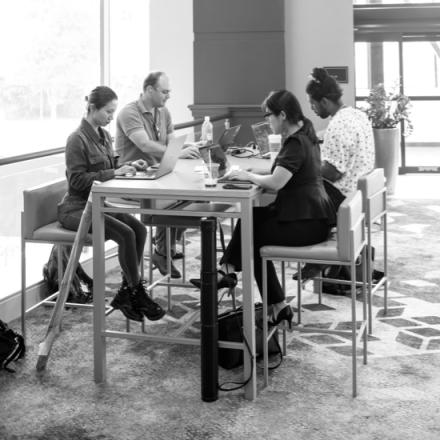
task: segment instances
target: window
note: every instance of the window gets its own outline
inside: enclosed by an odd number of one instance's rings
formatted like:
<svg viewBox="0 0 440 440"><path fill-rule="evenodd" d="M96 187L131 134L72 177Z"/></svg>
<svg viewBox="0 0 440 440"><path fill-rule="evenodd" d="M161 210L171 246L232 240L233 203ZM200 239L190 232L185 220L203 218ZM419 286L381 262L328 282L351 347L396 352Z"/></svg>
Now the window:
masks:
<svg viewBox="0 0 440 440"><path fill-rule="evenodd" d="M4 3L0 17L0 128L2 136L1 158L16 156L39 151L63 147L67 137L78 125L85 110L85 96L106 77L105 83L114 88L119 97L120 107L127 102L136 99L141 90L142 81L149 69L149 0L15 0ZM65 171L63 154L0 166L0 197L4 214L0 218L0 273L5 274L0 299L20 289L20 216L23 190L63 176ZM29 285L41 280L43 264L48 260L50 246L27 244L28 271L27 280Z"/></svg>
<svg viewBox="0 0 440 440"><path fill-rule="evenodd" d="M73 2L54 0L19 0L10 2L3 8L0 29L0 51L2 58L0 69L0 127L2 134L2 157L18 155L63 146L67 136L75 127L84 110L84 97L91 84L97 84L99 80L99 9L100 5L98 0L77 0Z"/></svg>

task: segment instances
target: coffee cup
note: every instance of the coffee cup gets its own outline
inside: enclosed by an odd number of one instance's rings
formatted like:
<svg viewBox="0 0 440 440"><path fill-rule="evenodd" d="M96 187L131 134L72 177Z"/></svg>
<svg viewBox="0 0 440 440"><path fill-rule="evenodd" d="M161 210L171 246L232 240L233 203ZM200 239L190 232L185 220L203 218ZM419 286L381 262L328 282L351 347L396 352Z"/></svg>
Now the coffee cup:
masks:
<svg viewBox="0 0 440 440"><path fill-rule="evenodd" d="M273 161L278 154L281 148L281 135L279 134L269 134L268 137L269 149L271 158Z"/></svg>

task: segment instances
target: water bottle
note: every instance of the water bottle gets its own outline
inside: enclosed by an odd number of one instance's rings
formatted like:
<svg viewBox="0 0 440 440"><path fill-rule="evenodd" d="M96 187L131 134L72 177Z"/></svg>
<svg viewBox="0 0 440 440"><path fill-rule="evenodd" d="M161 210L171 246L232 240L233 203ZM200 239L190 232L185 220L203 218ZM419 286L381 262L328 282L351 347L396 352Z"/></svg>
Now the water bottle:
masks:
<svg viewBox="0 0 440 440"><path fill-rule="evenodd" d="M229 129L230 127L230 123L229 119L225 119L224 126L225 129Z"/></svg>
<svg viewBox="0 0 440 440"><path fill-rule="evenodd" d="M201 130L201 139L205 144L209 144L212 143L213 139L213 126L211 122L210 121L210 117L205 115Z"/></svg>

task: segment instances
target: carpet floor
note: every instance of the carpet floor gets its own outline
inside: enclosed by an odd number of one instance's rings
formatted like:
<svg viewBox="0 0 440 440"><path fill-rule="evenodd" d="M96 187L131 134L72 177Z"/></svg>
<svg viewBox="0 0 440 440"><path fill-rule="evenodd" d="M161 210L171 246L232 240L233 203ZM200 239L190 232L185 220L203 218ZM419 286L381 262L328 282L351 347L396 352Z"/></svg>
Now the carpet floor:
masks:
<svg viewBox="0 0 440 440"><path fill-rule="evenodd" d="M107 382L98 386L93 380L92 313L83 309L71 309L64 313L63 331L55 342L45 372L37 373L35 369L39 343L44 337L51 311L47 308L37 309L28 316L28 351L25 358L14 365L17 373L0 372L0 439L9 440L99 440L150 439L154 440L251 439L358 440L411 439L438 440L440 436L440 410L438 392L440 388L440 238L438 233L439 201L390 199L388 221L389 238L388 254L390 278L388 313L383 312L383 291L378 292L373 301L374 331L369 340L369 361L367 366L358 363L358 398L351 398L351 371L350 340L345 337L318 333L287 333L287 355L279 368L271 372L269 387L263 388L261 365L257 368L259 397L253 402L244 400L242 391L220 392L218 401L206 403L200 399L200 351L199 347L119 339L107 339ZM317 297L307 284L303 302L303 323L334 329L347 329L350 312L350 298L324 294L324 307L316 307ZM146 331L161 334L175 331L180 325L185 324L185 334L198 337L200 324L192 318L199 309L199 297L196 289L174 289L172 310L160 321L146 324ZM200 270L198 233L189 231L187 237L188 273L193 276ZM107 317L107 328L125 331L125 321L118 311ZM242 370L238 368L233 370L219 370L220 382L242 379ZM378 227L373 235L376 246L376 266L379 270L382 264L381 233ZM119 284L119 271L113 270L108 275L107 290L110 298ZM289 268L288 291L294 306L295 286L289 275L295 271ZM155 289L155 296L165 305L165 288ZM221 308L230 308L230 299L225 297ZM140 326L133 323L131 331L140 332ZM18 328L18 323L13 321L10 326Z"/></svg>

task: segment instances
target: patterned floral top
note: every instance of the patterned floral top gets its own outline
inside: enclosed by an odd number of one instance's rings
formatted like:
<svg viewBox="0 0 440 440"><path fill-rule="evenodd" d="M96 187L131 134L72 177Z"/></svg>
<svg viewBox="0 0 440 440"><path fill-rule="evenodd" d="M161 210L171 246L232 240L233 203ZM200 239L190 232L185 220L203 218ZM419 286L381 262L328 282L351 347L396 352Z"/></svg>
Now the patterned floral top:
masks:
<svg viewBox="0 0 440 440"><path fill-rule="evenodd" d="M342 107L333 117L329 123L324 135L323 143L321 149L321 158L333 166L342 174L342 178L333 183L345 196L351 192L357 189L357 181L363 175L369 172L374 168L375 160L375 154L373 134L371 124L364 112L350 107Z"/></svg>

